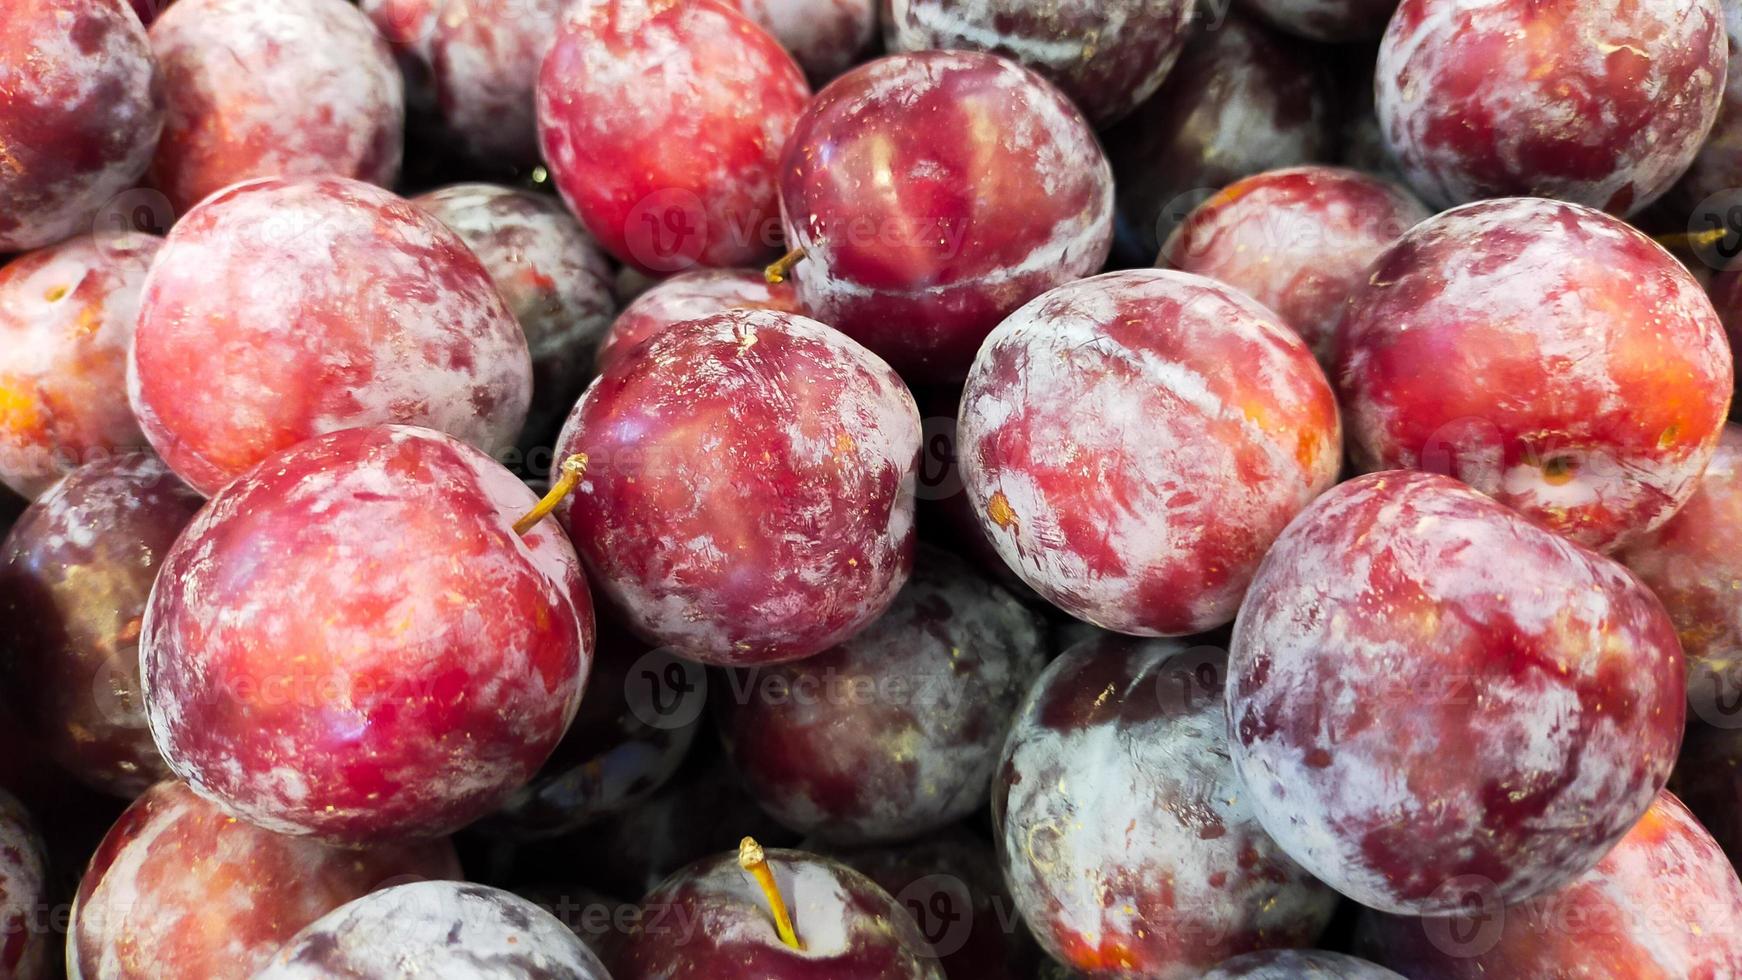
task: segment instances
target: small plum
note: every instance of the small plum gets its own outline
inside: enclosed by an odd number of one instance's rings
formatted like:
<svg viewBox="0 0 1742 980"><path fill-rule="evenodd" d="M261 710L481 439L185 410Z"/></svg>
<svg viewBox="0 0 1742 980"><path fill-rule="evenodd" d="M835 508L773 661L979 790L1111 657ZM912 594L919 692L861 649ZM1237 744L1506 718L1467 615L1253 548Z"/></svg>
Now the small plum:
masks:
<svg viewBox="0 0 1742 980"><path fill-rule="evenodd" d="M561 512L572 539L604 593L638 633L686 657L721 666L747 666L802 659L839 643L868 625L890 605L913 565L914 486L922 431L914 398L889 366L847 337L808 318L772 311L733 310L669 328L605 370L573 411L558 442L559 459L582 453L590 460L586 478Z"/></svg>
<svg viewBox="0 0 1742 980"><path fill-rule="evenodd" d="M126 399L127 352L134 334L143 283L162 240L131 232L114 235L79 237L21 256L0 268L0 483L34 499L76 466L111 454L145 445L145 438Z"/></svg>
<svg viewBox="0 0 1742 980"><path fill-rule="evenodd" d="M1594 866L1647 810L1669 775L1685 724L1684 667L1673 625L1658 599L1626 568L1538 526L1480 493L1441 475L1394 471L1356 478L1320 497L1280 536L1257 573L1235 626L1226 697L1234 760L1256 815L1289 855L1342 894L1383 911L1431 916L1455 913L1472 893L1505 905L1559 889Z"/></svg>
<svg viewBox="0 0 1742 980"><path fill-rule="evenodd" d="M140 644L145 698L153 736L174 773L237 815L272 830L349 845L444 835L496 809L546 761L574 716L591 663L594 616L579 562L559 527L547 521L517 533L514 525L539 502L525 485L482 453L434 430L379 425L319 436L265 461L212 498L165 558L149 603Z"/></svg>
<svg viewBox="0 0 1742 980"><path fill-rule="evenodd" d="M1230 622L1253 573L1275 536L1310 501L1333 484L1342 460L1336 397L1304 342L1257 302L1218 282L1174 271L1140 270L1108 274L1053 289L1010 317L985 341L963 394L958 449L964 486L985 530L1003 558L1034 590L1070 614L1110 630L1140 635L1186 635Z"/></svg>
<svg viewBox="0 0 1742 980"><path fill-rule="evenodd" d="M600 371L605 370L648 338L676 323L706 317L732 309L763 309L791 313L803 313L791 282L769 284L763 270L699 269L677 275L653 285L627 305L608 329L598 347L597 362Z"/></svg>
<svg viewBox="0 0 1742 980"><path fill-rule="evenodd" d="M0 974L11 980L48 980L53 974L50 967L52 936L43 928L43 912L49 908L51 896L46 847L24 807L8 793L0 791Z"/></svg>
<svg viewBox="0 0 1742 980"><path fill-rule="evenodd" d="M180 782L165 781L148 790L129 807L96 850L80 884L67 946L68 973L79 980L162 980L169 977L198 977L204 980L249 980L296 931L336 908L375 889L412 878L458 878L461 870L452 846L446 839L352 851L276 834L239 821Z"/></svg>
<svg viewBox="0 0 1742 980"><path fill-rule="evenodd" d="M879 23L878 0L730 0L750 18L770 32L793 56L815 84L824 83L856 64L875 45Z"/></svg>
<svg viewBox="0 0 1742 980"><path fill-rule="evenodd" d="M1399 974L1369 962L1342 954L1315 950L1271 950L1246 954L1227 961L1201 976L1198 980L1405 980Z"/></svg>

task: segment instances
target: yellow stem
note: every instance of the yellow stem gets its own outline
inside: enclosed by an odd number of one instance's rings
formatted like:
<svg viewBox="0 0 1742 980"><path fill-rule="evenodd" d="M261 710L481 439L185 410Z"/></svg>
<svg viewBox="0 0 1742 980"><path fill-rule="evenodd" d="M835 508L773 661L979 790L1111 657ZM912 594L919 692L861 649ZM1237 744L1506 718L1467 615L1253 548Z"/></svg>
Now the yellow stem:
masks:
<svg viewBox="0 0 1742 980"><path fill-rule="evenodd" d="M566 459L561 466L560 475L549 491L531 511L517 521L513 527L516 534L523 536L546 517L550 515L573 490L584 476L588 462L586 454L575 454Z"/></svg>
<svg viewBox="0 0 1742 980"><path fill-rule="evenodd" d="M768 284L777 285L785 282L794 267L806 257L807 253L802 247L793 250L766 268L765 273L765 279Z"/></svg>
<svg viewBox="0 0 1742 980"><path fill-rule="evenodd" d="M792 949L803 951L804 947L798 938L786 902L781 894L767 861L763 848L751 837L746 837L741 840L739 855L739 866L751 875L763 891L774 917L777 932L781 940Z"/></svg>
<svg viewBox="0 0 1742 980"><path fill-rule="evenodd" d="M1723 240L1731 231L1727 228L1718 228L1700 232L1675 233L1656 236L1655 241L1667 248L1700 248L1715 244Z"/></svg>

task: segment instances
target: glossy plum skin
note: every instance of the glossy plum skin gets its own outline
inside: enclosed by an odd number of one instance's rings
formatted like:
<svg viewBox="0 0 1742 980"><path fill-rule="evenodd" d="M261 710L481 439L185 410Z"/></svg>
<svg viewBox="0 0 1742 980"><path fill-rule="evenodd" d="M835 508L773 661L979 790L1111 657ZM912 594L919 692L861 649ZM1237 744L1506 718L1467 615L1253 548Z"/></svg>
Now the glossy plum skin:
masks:
<svg viewBox="0 0 1742 980"><path fill-rule="evenodd" d="M140 689L138 646L144 610L160 562L204 501L148 453L131 453L81 466L33 504L0 545L0 653L6 660L8 704L55 762L96 789L131 798L168 774L148 729Z"/></svg>
<svg viewBox="0 0 1742 980"><path fill-rule="evenodd" d="M162 241L144 234L124 233L117 235L83 236L19 257L0 267L0 482L32 499L82 463L146 443L125 396L127 350L134 334L142 284Z"/></svg>
<svg viewBox="0 0 1742 980"><path fill-rule="evenodd" d="M1357 945L1363 954L1410 976L1429 976L1446 980L1486 980L1493 977L1626 977L1632 980L1713 980L1742 974L1742 883L1717 843L1674 796L1662 792L1647 813L1593 869L1556 892L1519 905L1481 909L1447 920L1419 920L1366 913L1358 930Z"/></svg>
<svg viewBox="0 0 1742 980"><path fill-rule="evenodd" d="M8 94L0 115L0 245L0 254L45 247L91 229L91 220L106 203L132 186L148 168L163 125L164 99L144 27L122 0L0 0L0 22L7 26L0 40L0 89Z"/></svg>
<svg viewBox="0 0 1742 980"><path fill-rule="evenodd" d="M772 257L778 244L777 168L783 144L812 94L799 67L771 35L721 0L602 0L570 7L541 66L536 98L539 139L556 185L571 209L614 257L650 273L667 274L698 266L723 267L752 265Z"/></svg>
<svg viewBox="0 0 1742 980"><path fill-rule="evenodd" d="M1559 0L1549 3L1515 0L1471 6L1455 0L1403 0L1387 28L1379 51L1376 78L1377 107L1386 141L1414 189L1431 205L1446 207L1485 198L1527 195L1562 199L1620 214L1636 213L1668 190L1694 158L1717 116L1725 77L1726 41L1720 0Z"/></svg>
<svg viewBox="0 0 1742 980"><path fill-rule="evenodd" d="M608 617L601 619L585 698L563 738L537 776L518 789L480 828L491 834L526 840L559 836L634 806L660 789L679 771L691 747L704 713L697 702L706 696L702 689L669 685L670 660L649 658L650 648ZM646 696L648 682L659 684L656 704Z"/></svg>
<svg viewBox="0 0 1742 980"><path fill-rule="evenodd" d="M957 431L963 484L988 536L1004 559L1032 588L1066 612L1106 629L1139 635L1183 635L1207 630L1232 620L1251 575L1275 536L1301 508L1334 483L1340 464L1340 431L1334 394L1304 342L1258 303L1219 282L1173 271L1141 270L1108 274L1058 288L1017 312L987 339L965 388Z"/></svg>
<svg viewBox="0 0 1742 980"><path fill-rule="evenodd" d="M304 442L238 479L208 503L164 561L147 611L140 651L148 715L157 744L176 774L238 815L272 830L346 844L440 836L494 810L545 762L574 716L591 663L594 616L578 560L556 523L546 520L519 537L510 526L536 503L536 494L483 454L433 430L383 426L348 430Z"/></svg>
<svg viewBox="0 0 1742 980"><path fill-rule="evenodd" d="M1019 911L1050 956L1089 977L1187 980L1232 955L1259 949L1310 944L1330 920L1337 897L1298 867L1257 822L1235 777L1220 697L1227 655L1211 648L1186 648L1174 642L1106 636L1078 644L1051 665L1027 696L1005 748L993 805L1003 868Z"/></svg>
<svg viewBox="0 0 1742 980"><path fill-rule="evenodd" d="M422 425L445 431L490 452L513 444L531 399L532 372L525 337L485 268L457 235L428 213L382 189L334 176L250 181L210 197L174 227L146 281L127 377L131 404L150 443L183 480L208 495L273 453L325 432L382 423Z"/></svg>
<svg viewBox="0 0 1742 980"><path fill-rule="evenodd" d="M405 111L402 80L388 48L366 16L344 0L277 0L267 5L246 0L180 0L153 23L149 37L162 71L167 108L164 130L151 171L152 184L166 195L176 213L184 213L206 196L233 183L253 178L329 174L390 186L400 170Z"/></svg>
<svg viewBox="0 0 1742 980"><path fill-rule="evenodd" d="M788 245L806 253L793 272L801 300L812 315L864 343L912 380L960 380L984 337L1007 315L1046 289L1100 270L1110 250L1113 195L1111 171L1089 124L1062 94L1031 72L990 54L936 51L887 57L848 72L825 89L797 123L781 166L781 204Z"/></svg>
<svg viewBox="0 0 1742 980"><path fill-rule="evenodd" d="M525 429L530 439L549 439L581 394L591 376L595 350L616 312L613 269L605 254L555 198L517 189L486 184L459 184L412 198L412 202L435 216L459 236L483 264L524 331L532 362L532 401Z"/></svg>
<svg viewBox="0 0 1742 980"><path fill-rule="evenodd" d="M729 757L760 804L787 827L836 843L863 844L912 840L963 819L983 805L1012 714L1048 657L1045 621L950 554L925 548L906 587L883 616L845 643L799 662L741 673L725 685L714 684L711 698Z"/></svg>
<svg viewBox="0 0 1742 980"><path fill-rule="evenodd" d="M1695 725L1689 728L1670 786L1708 829L1736 866L1742 867L1742 726L1726 727Z"/></svg>
<svg viewBox="0 0 1742 980"><path fill-rule="evenodd" d="M830 648L865 627L889 606L913 566L914 487L921 433L915 399L887 364L846 337L805 317L769 311L735 310L669 328L605 371L573 411L558 441L557 459L580 453L590 458L586 477L559 513L600 588L637 632L689 658L721 666L748 666L800 659Z"/></svg>
<svg viewBox="0 0 1742 980"><path fill-rule="evenodd" d="M1339 326L1335 369L1356 464L1365 469L1417 468L1452 475L1579 543L1607 552L1665 522L1690 495L1717 444L1733 386L1732 357L1717 315L1697 282L1663 248L1618 220L1582 206L1523 198L1478 203L1446 212L1416 227L1378 259L1368 283L1357 289Z"/></svg>
<svg viewBox="0 0 1742 980"><path fill-rule="evenodd" d="M1126 120L1106 134L1106 140L1117 178L1120 258L1133 264L1151 264L1172 227L1203 198L1239 178L1269 170L1329 159L1334 145L1330 78L1297 43L1232 10L1215 29L1202 28L1193 36L1163 86Z"/></svg>
<svg viewBox="0 0 1742 980"><path fill-rule="evenodd" d="M1408 230L1431 216L1425 207L1401 186L1355 171L1323 166L1306 166L1270 171L1234 182L1193 210L1163 245L1158 265L1212 278L1241 290L1275 312L1304 339L1321 363L1327 363L1335 328L1351 291L1366 282L1369 264Z"/></svg>
<svg viewBox="0 0 1742 980"><path fill-rule="evenodd" d="M878 0L731 0L743 13L774 36L798 62L812 81L821 84L853 66L875 44L879 22Z"/></svg>
<svg viewBox="0 0 1742 980"><path fill-rule="evenodd" d="M1549 892L1590 869L1645 811L1670 774L1685 719L1684 668L1673 626L1659 601L1625 568L1540 527L1447 476L1395 471L1356 478L1320 498L1277 541L1254 580L1235 627L1227 696L1234 758L1258 817L1292 857L1349 898L1384 911L1424 915L1451 913L1472 892L1506 904Z"/></svg>
<svg viewBox="0 0 1742 980"><path fill-rule="evenodd" d="M155 980L173 976L247 980L298 930L336 908L383 885L418 877L459 878L461 870L452 845L445 840L350 851L268 832L235 818L173 779L150 787L119 819L98 848L79 886L77 908L67 947L68 974L87 980Z"/></svg>
<svg viewBox="0 0 1742 980"><path fill-rule="evenodd" d="M1405 980L1398 974L1372 963L1342 954L1315 950L1274 950L1246 954L1225 962L1202 976L1199 980Z"/></svg>
<svg viewBox="0 0 1742 980"><path fill-rule="evenodd" d="M759 980L945 980L942 971L909 912L870 879L838 862L798 851L769 850L766 858L790 911L803 951L791 949L779 939L762 893L739 866L736 853L704 859L673 876L643 899L641 920L623 940L611 967L613 980L716 980L723 977L755 977Z"/></svg>
<svg viewBox="0 0 1742 980"><path fill-rule="evenodd" d="M1635 572L1663 602L1677 629L1687 661L1689 706L1693 715L1712 725L1742 726L1742 704L1737 704L1742 688L1742 611L1735 597L1742 592L1742 427L1726 424L1716 451L1686 503L1669 521L1634 541L1614 556Z"/></svg>
<svg viewBox="0 0 1742 980"><path fill-rule="evenodd" d="M1157 90L1182 51L1194 12L1193 0L974 0L963 4L947 0L884 0L886 45L891 52L943 49L985 51L1007 57L1033 70L1060 87L1098 128L1121 119Z"/></svg>
<svg viewBox="0 0 1742 980"><path fill-rule="evenodd" d="M50 970L51 947L58 938L44 930L44 913L52 899L45 845L20 801L0 790L0 974L12 980L45 980L54 975Z"/></svg>
<svg viewBox="0 0 1742 980"><path fill-rule="evenodd" d="M473 980L532 980L539 977L566 980L612 980L598 959L562 922L533 903L508 892L476 884L444 881L425 881L391 887L349 902L300 930L253 980L393 980L404 977L464 977Z"/></svg>
<svg viewBox="0 0 1742 980"><path fill-rule="evenodd" d="M936 833L912 844L832 853L832 857L868 876L911 913L922 935L931 946L948 980L1031 980L1039 949L1013 914L1011 897L1002 879L997 856L989 844L961 828Z"/></svg>
<svg viewBox="0 0 1742 980"><path fill-rule="evenodd" d="M1688 169L1673 188L1668 200L1682 211L1691 211L1709 196L1742 188L1742 5L1728 0L1720 0L1724 21L1728 55L1724 89L1717 120Z"/></svg>
<svg viewBox="0 0 1742 980"><path fill-rule="evenodd" d="M627 305L608 329L598 347L597 366L602 372L633 350L646 339L676 323L711 316L733 308L773 310L790 313L802 313L793 283L769 284L762 270L698 269L675 276L654 285Z"/></svg>

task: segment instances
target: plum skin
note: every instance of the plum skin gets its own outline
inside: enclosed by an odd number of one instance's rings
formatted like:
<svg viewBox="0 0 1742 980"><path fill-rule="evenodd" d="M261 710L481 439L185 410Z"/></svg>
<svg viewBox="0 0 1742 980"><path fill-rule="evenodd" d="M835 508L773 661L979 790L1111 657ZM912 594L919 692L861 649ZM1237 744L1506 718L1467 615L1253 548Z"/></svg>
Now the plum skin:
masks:
<svg viewBox="0 0 1742 980"><path fill-rule="evenodd" d="M1253 582L1235 626L1226 701L1234 758L1260 820L1297 861L1340 892L1374 909L1421 915L1453 913L1472 891L1505 904L1551 891L1590 869L1646 810L1670 773L1685 721L1684 668L1673 626L1659 601L1626 568L1543 529L1464 485L1443 476L1395 471L1355 478L1320 498L1278 539Z"/></svg>
<svg viewBox="0 0 1742 980"><path fill-rule="evenodd" d="M770 285L762 269L697 269L662 280L629 302L609 327L598 345L596 360L600 372L636 349L642 342L673 324L706 317L735 308L764 309L803 314L791 281Z"/></svg>
<svg viewBox="0 0 1742 980"><path fill-rule="evenodd" d="M560 528L548 520L517 536L511 525L534 505L537 495L482 453L434 430L382 426L347 430L303 442L233 482L207 504L164 560L148 606L141 645L143 681L152 734L173 772L238 815L274 831L349 845L444 835L495 809L544 763L575 714L592 659L593 611L579 563Z"/></svg>
<svg viewBox="0 0 1742 980"><path fill-rule="evenodd" d="M912 569L914 488L921 434L915 399L887 364L843 335L805 317L765 310L734 310L668 328L604 371L575 409L558 440L558 459L585 453L588 475L558 512L598 586L636 632L687 657L723 667L774 663L812 656L860 630L886 609Z"/></svg>

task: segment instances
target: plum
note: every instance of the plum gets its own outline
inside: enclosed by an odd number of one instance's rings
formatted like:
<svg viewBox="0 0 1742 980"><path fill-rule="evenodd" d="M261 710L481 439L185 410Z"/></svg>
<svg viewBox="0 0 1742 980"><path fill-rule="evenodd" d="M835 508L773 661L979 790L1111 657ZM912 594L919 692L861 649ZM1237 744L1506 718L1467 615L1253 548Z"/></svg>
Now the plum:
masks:
<svg viewBox="0 0 1742 980"><path fill-rule="evenodd" d="M1334 394L1307 346L1268 310L1234 289L1198 276L1160 269L1113 273L1059 287L1015 313L986 340L964 391L958 429L962 481L983 526L1005 561L1037 592L1072 615L1110 630L1141 635L1185 635L1223 625L1232 619L1250 578L1271 542L1300 509L1334 483L1340 464L1340 431Z"/></svg>
<svg viewBox="0 0 1742 980"><path fill-rule="evenodd" d="M1150 265L1172 227L1206 196L1239 178L1269 170L1328 159L1333 148L1332 80L1299 44L1231 11L1220 24L1201 27L1192 37L1161 89L1105 136L1118 186L1119 260L1136 265Z"/></svg>
<svg viewBox="0 0 1742 980"><path fill-rule="evenodd" d="M338 908L300 930L253 980L389 980L414 976L467 978L471 980L612 980L598 959L561 921L528 900L498 889L462 882L432 881L399 885L364 896Z"/></svg>
<svg viewBox="0 0 1742 980"><path fill-rule="evenodd" d="M675 323L702 318L736 308L773 310L790 313L803 313L791 282L769 284L762 270L699 269L677 275L655 284L629 302L606 332L597 349L597 366L602 372L647 339Z"/></svg>
<svg viewBox="0 0 1742 980"><path fill-rule="evenodd" d="M278 832L353 844L444 835L496 809L545 762L574 716L591 663L594 617L579 562L560 529L550 521L517 534L512 525L538 501L526 486L482 453L431 429L378 425L313 438L260 464L210 500L164 560L147 609L140 649L150 729L173 772L238 816Z"/></svg>
<svg viewBox="0 0 1742 980"><path fill-rule="evenodd" d="M127 351L134 333L143 282L162 240L143 234L123 233L111 236L81 236L20 257L0 268L0 482L30 499L40 495L66 473L86 462L143 445L146 440L126 400Z"/></svg>
<svg viewBox="0 0 1742 980"><path fill-rule="evenodd" d="M1021 63L1059 86L1098 128L1121 119L1157 90L1181 53L1194 12L1194 0L980 0L964 4L950 0L884 0L887 47L893 52L942 49L988 51Z"/></svg>
<svg viewBox="0 0 1742 980"><path fill-rule="evenodd" d="M645 271L662 275L691 268L743 266L767 259L778 243L777 167L783 145L811 94L800 68L773 37L723 0L593 0L569 7L540 68L536 100L539 139L554 182L571 209L612 255Z"/></svg>
<svg viewBox="0 0 1742 980"><path fill-rule="evenodd" d="M1662 792L1645 815L1593 869L1549 895L1505 907L1476 907L1450 919L1408 919L1365 912L1356 938L1364 955L1411 976L1455 980L1484 980L1495 977L1626 977L1632 980L1680 980L1742 976L1742 882L1714 840L1674 796Z"/></svg>
<svg viewBox="0 0 1742 980"><path fill-rule="evenodd" d="M7 792L0 791L0 974L12 980L46 980L53 975L49 964L52 942L59 939L49 934L43 919L51 898L46 849L42 839L21 803Z"/></svg>
<svg viewBox="0 0 1742 980"><path fill-rule="evenodd" d="M1376 105L1385 139L1415 191L1432 206L1447 207L1484 198L1530 196L1557 198L1622 215L1638 212L1666 192L1691 163L1717 118L1725 77L1727 48L1720 0L1499 0L1472 5L1458 0L1402 0L1383 36L1376 71Z"/></svg>
<svg viewBox="0 0 1742 980"><path fill-rule="evenodd" d="M879 13L878 0L729 0L751 19L771 33L793 56L814 83L821 84L856 64L877 40Z"/></svg>
<svg viewBox="0 0 1742 980"><path fill-rule="evenodd" d="M1395 471L1356 478L1321 497L1281 535L1258 571L1235 625L1227 694L1233 756L1256 815L1289 855L1340 892L1373 909L1428 916L1455 913L1470 894L1507 904L1552 891L1589 870L1646 810L1670 774L1685 719L1684 668L1673 625L1656 597L1626 568L1538 526L1481 494L1442 475Z"/></svg>
<svg viewBox="0 0 1742 980"><path fill-rule="evenodd" d="M832 647L866 626L889 606L912 568L914 483L921 424L913 397L886 363L845 336L804 317L772 311L733 310L671 327L604 371L572 413L558 442L558 458L584 453L590 461L587 477L560 513L599 587L639 634L689 658L724 666L746 666L800 659Z"/></svg>
<svg viewBox="0 0 1742 980"><path fill-rule="evenodd" d="M1742 427L1726 424L1716 451L1686 503L1670 520L1615 554L1661 598L1679 633L1682 650L1687 655L1689 707L1705 723L1742 728L1742 611L1735 598L1742 589Z"/></svg>
<svg viewBox="0 0 1742 980"><path fill-rule="evenodd" d="M1398 974L1366 961L1342 954L1315 950L1273 950L1246 954L1227 961L1202 976L1199 980L1405 980Z"/></svg>
<svg viewBox="0 0 1742 980"><path fill-rule="evenodd" d="M527 441L549 440L578 398L592 374L594 353L615 314L614 273L603 251L554 198L513 188L474 183L448 186L413 198L412 202L437 217L463 240L483 264L524 331L532 362L532 402L525 428Z"/></svg>
<svg viewBox="0 0 1742 980"><path fill-rule="evenodd" d="M385 190L338 176L248 181L210 197L174 227L146 281L128 373L130 400L148 439L180 477L208 496L271 454L325 432L380 423L416 424L443 430L490 452L512 445L524 422L531 396L532 370L525 337L483 265L458 236L433 216Z"/></svg>
<svg viewBox="0 0 1742 980"><path fill-rule="evenodd" d="M1736 866L1742 867L1742 726L1722 727L1695 724L1689 729L1671 781L1671 787L1708 829Z"/></svg>
<svg viewBox="0 0 1742 980"><path fill-rule="evenodd" d="M1157 265L1213 278L1243 291L1275 312L1308 343L1321 363L1327 363L1335 329L1350 293L1366 280L1369 264L1408 230L1430 216L1426 208L1404 189L1377 177L1335 167L1305 166L1271 171L1235 181L1189 213L1164 244Z"/></svg>
<svg viewBox="0 0 1742 980"><path fill-rule="evenodd" d="M1045 621L952 555L922 547L913 576L884 616L844 643L797 663L744 671L712 686L711 699L730 758L761 805L787 827L836 843L861 844L912 840L960 820L984 805L1011 716L1048 657Z"/></svg>
<svg viewBox="0 0 1742 980"><path fill-rule="evenodd" d="M1019 911L1049 955L1089 977L1185 980L1240 952L1311 943L1330 920L1337 897L1296 865L1257 822L1231 763L1220 695L1228 655L1212 648L1109 636L1077 645L1051 664L1028 695L1006 745L993 803L1002 865Z"/></svg>
<svg viewBox="0 0 1742 980"><path fill-rule="evenodd" d="M907 910L870 879L838 862L799 851L765 851L747 837L741 852L704 859L673 876L642 900L642 915L620 945L612 965L614 980L715 980L726 977L755 977L759 980L945 980L932 951Z"/></svg>
<svg viewBox="0 0 1742 980"><path fill-rule="evenodd" d="M458 878L461 870L452 846L446 839L351 851L272 833L235 819L228 811L202 798L184 784L171 779L149 789L128 808L97 849L80 885L67 948L68 973L79 980L159 980L166 977L248 980L298 930L336 908L382 886L420 877Z"/></svg>
<svg viewBox="0 0 1742 980"><path fill-rule="evenodd" d="M387 47L366 16L344 0L181 0L155 21L149 33L161 69L167 107L163 135L151 166L151 182L180 214L220 188L251 178L328 174L390 186L400 169L404 123L403 81Z"/></svg>
<svg viewBox="0 0 1742 980"><path fill-rule="evenodd" d="M140 20L123 0L0 0L0 91L6 92L0 113L0 254L46 247L91 229L91 221L105 204L134 185L148 169L164 123L164 98L150 44Z"/></svg>
<svg viewBox="0 0 1742 980"><path fill-rule="evenodd" d="M1727 64L1724 89L1716 122L1687 170L1672 189L1666 200L1683 212L1691 212L1709 198L1719 194L1721 201L1742 186L1742 4L1733 0L1720 0L1727 44ZM1726 213L1719 220L1728 220Z"/></svg>
<svg viewBox="0 0 1742 980"><path fill-rule="evenodd" d="M1719 440L1733 385L1733 361L1718 316L1700 286L1666 250L1617 219L1580 205L1520 198L1477 203L1446 212L1415 227L1376 260L1370 279L1355 290L1338 328L1333 376L1339 384L1354 462L1365 470L1408 468L1447 473L1584 545L1607 552L1665 522L1690 497Z"/></svg>
<svg viewBox="0 0 1742 980"><path fill-rule="evenodd" d="M54 761L92 787L131 799L168 774L149 732L140 691L138 646L146 604L160 562L204 502L149 453L132 453L89 463L69 475L31 506L0 547L0 651L6 658L8 704Z"/></svg>
<svg viewBox="0 0 1742 980"><path fill-rule="evenodd" d="M1090 125L1062 94L1031 71L982 52L929 52L888 57L854 69L828 85L796 124L781 167L781 202L793 276L806 311L867 345L912 380L959 381L985 336L1007 315L1046 289L1100 270L1110 250L1113 192L1111 170Z"/></svg>

